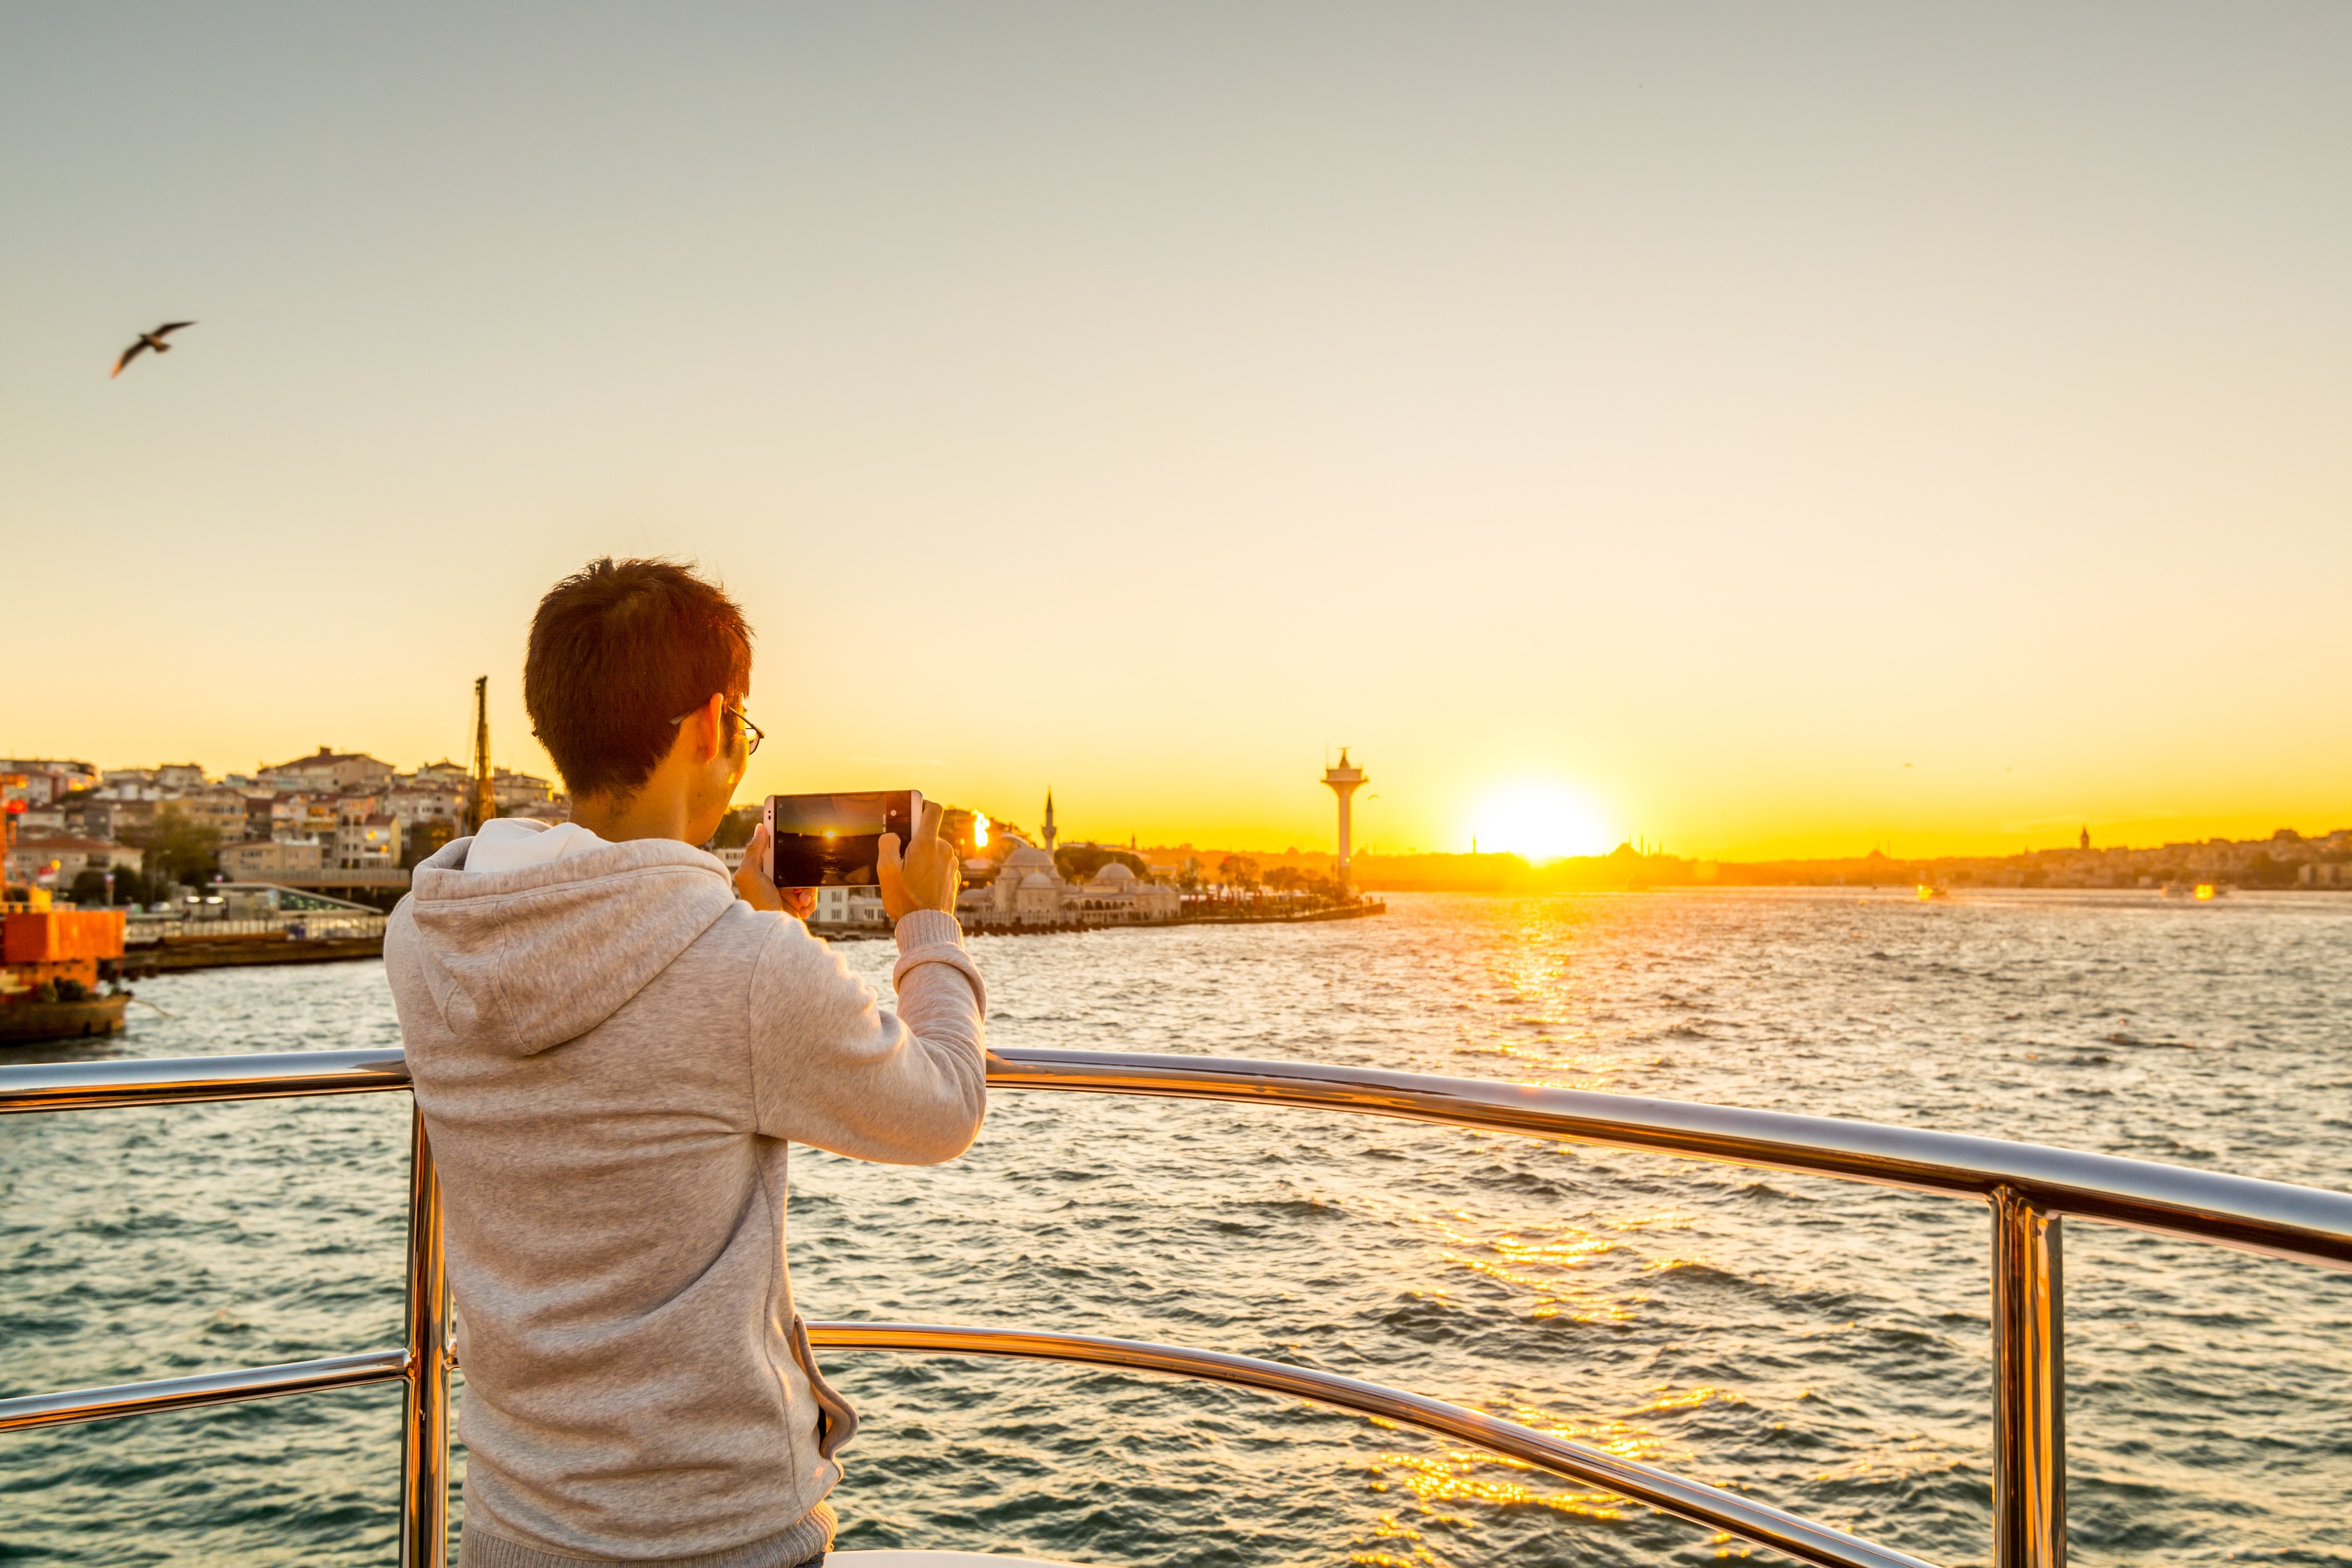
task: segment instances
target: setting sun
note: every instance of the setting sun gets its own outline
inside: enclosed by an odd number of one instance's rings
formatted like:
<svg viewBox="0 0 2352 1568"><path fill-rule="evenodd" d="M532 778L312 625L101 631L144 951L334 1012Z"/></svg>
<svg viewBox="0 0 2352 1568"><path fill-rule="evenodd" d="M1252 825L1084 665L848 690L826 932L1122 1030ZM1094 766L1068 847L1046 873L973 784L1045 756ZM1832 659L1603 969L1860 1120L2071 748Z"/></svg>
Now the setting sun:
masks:
<svg viewBox="0 0 2352 1568"><path fill-rule="evenodd" d="M1607 853L1616 841L1614 831L1587 798L1557 784L1538 782L1508 785L1485 797L1471 816L1471 834L1481 852L1516 853L1531 861Z"/></svg>

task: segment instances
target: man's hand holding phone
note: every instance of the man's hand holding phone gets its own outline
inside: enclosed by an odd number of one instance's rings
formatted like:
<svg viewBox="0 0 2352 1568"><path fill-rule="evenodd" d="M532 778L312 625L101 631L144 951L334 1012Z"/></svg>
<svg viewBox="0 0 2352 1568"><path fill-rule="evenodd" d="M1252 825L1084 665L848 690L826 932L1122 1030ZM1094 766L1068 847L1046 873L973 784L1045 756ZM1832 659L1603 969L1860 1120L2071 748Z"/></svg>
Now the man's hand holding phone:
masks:
<svg viewBox="0 0 2352 1568"><path fill-rule="evenodd" d="M881 837L877 878L886 914L894 923L917 910L934 910L952 914L961 887L961 864L954 846L940 837L943 808L939 803L925 801L910 844L902 848L898 834L887 833Z"/></svg>
<svg viewBox="0 0 2352 1568"><path fill-rule="evenodd" d="M812 888L778 889L770 881L766 869L769 860L770 830L763 823L756 830L733 880L737 894L758 910L787 913L804 921L815 911L817 891Z"/></svg>

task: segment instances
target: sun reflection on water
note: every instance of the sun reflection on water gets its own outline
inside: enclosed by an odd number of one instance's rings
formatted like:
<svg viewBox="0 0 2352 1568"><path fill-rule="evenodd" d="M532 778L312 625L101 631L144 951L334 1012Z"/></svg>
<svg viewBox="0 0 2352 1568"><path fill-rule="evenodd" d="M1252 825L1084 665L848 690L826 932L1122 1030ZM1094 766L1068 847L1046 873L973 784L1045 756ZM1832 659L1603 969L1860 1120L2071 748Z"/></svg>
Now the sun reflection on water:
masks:
<svg viewBox="0 0 2352 1568"><path fill-rule="evenodd" d="M1406 1493L1420 1521L1475 1532L1478 1509L1536 1507L1582 1519L1613 1521L1639 1510L1640 1506L1617 1494L1545 1479L1548 1474L1529 1463L1468 1447L1447 1446L1435 1455L1385 1451L1366 1464L1369 1490ZM1628 1416L1581 1421L1515 1402L1487 1412L1541 1433L1567 1439L1628 1459L1671 1468L1687 1468L1693 1458L1692 1450L1634 1417L1694 1409L1710 1403L1742 1404L1740 1394L1716 1386L1664 1388ZM1405 1564L1433 1568L1446 1562L1426 1544L1423 1532L1392 1513L1382 1513L1373 1531L1375 1545L1351 1552L1349 1562L1379 1568ZM1727 1536L1717 1536L1718 1556L1746 1553L1746 1548ZM1373 1425L1392 1429L1392 1423L1375 1420Z"/></svg>

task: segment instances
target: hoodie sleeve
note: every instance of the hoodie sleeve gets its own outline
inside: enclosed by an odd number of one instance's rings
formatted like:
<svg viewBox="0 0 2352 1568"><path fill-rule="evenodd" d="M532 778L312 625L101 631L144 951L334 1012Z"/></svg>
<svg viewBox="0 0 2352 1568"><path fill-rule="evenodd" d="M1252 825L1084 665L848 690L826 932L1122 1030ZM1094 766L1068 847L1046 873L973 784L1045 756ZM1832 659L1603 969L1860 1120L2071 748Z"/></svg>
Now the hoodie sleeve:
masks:
<svg viewBox="0 0 2352 1568"><path fill-rule="evenodd" d="M884 1010L875 991L796 921L779 919L762 944L749 990L747 1030L754 1110L759 1131L852 1157L897 1163L936 1163L957 1157L976 1136L985 1113L983 1045L984 989L951 914L919 910L898 922L898 962L894 973L900 1011Z"/></svg>

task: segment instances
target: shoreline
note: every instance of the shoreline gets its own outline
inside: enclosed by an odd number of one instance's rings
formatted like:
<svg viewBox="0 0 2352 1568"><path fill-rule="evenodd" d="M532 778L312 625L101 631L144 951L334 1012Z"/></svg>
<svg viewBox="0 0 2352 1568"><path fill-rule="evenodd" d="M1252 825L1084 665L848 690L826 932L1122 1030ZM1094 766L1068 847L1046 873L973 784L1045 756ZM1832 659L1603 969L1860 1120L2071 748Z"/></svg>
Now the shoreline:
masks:
<svg viewBox="0 0 2352 1568"><path fill-rule="evenodd" d="M346 962L382 958L383 938L380 934L363 937L173 939L127 949L121 958L109 962L121 978L132 979L211 968Z"/></svg>
<svg viewBox="0 0 2352 1568"><path fill-rule="evenodd" d="M293 938L274 936L173 937L128 949L110 974L132 979L206 969L360 961L382 957L382 935L360 937ZM1076 922L1041 924L977 924L965 927L967 936L1050 936L1125 930L1169 930L1192 926L1304 924L1375 917L1387 911L1384 901L1370 900L1358 905L1291 913L1209 915L1160 921L1094 925ZM810 933L829 941L884 939L890 934L887 928L811 923Z"/></svg>

